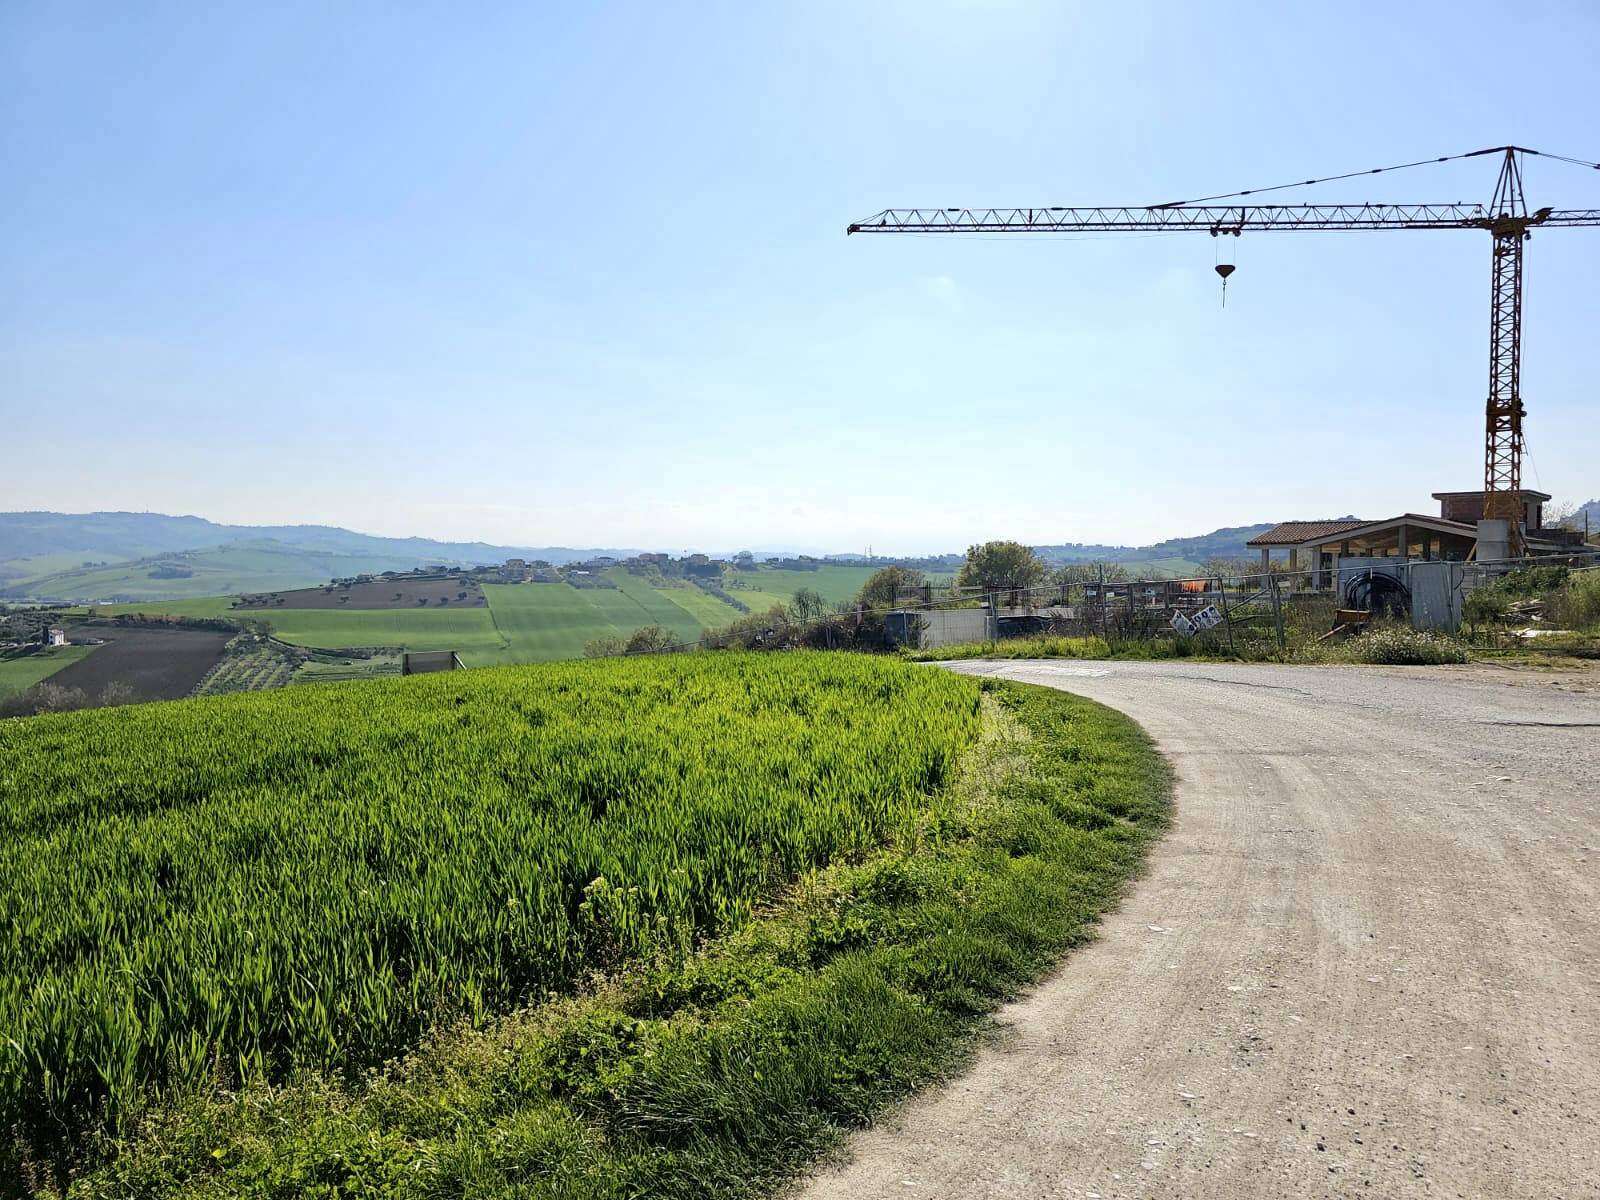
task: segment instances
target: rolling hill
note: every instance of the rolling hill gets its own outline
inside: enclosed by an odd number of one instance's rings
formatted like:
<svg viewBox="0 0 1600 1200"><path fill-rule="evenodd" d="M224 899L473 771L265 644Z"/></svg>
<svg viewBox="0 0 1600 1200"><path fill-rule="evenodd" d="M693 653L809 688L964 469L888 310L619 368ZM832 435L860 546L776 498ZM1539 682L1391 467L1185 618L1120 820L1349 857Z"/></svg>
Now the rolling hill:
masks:
<svg viewBox="0 0 1600 1200"><path fill-rule="evenodd" d="M634 549L504 546L478 542L459 543L412 537L398 538L364 534L337 527L317 525L248 526L219 524L196 516L173 516L155 513L99 512L81 514L25 511L0 513L0 561L64 554L116 562L169 553L212 548L236 542L270 540L284 545L338 554L391 555L415 559L424 564L500 562L509 557L542 558L555 563L583 560L602 553L620 557L638 552Z"/></svg>
<svg viewBox="0 0 1600 1200"><path fill-rule="evenodd" d="M74 514L48 512L0 512L0 597L82 601L104 601L185 598L245 590L273 590L311 586L333 577L437 565L468 565L499 562L514 557L564 563L606 554L620 557L637 552L622 548L521 547L375 536L329 526L244 526L217 524L199 517L117 512Z"/></svg>

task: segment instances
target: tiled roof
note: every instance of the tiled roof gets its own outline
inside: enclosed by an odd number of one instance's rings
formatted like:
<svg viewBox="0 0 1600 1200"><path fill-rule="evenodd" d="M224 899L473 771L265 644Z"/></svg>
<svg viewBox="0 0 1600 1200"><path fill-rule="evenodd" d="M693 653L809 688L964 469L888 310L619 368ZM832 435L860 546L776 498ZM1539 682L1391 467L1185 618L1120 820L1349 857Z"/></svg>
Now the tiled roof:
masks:
<svg viewBox="0 0 1600 1200"><path fill-rule="evenodd" d="M1245 543L1252 547L1265 547L1283 545L1299 545L1311 539L1329 536L1365 526L1372 522L1351 519L1328 521L1292 521L1284 522Z"/></svg>

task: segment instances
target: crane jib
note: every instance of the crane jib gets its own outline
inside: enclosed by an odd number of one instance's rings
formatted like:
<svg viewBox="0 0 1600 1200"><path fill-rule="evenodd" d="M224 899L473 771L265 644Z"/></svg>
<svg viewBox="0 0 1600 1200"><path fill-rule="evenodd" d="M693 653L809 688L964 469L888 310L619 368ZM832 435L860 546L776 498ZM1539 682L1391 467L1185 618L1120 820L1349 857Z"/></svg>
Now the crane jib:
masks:
<svg viewBox="0 0 1600 1200"><path fill-rule="evenodd" d="M1492 230L1503 219L1481 205L1443 204L1385 205L1348 205L1155 206L1149 207L1087 208L889 209L848 226L847 233L953 233L1222 232L1312 230L1332 231L1466 229ZM1530 216L1511 218L1531 225L1572 227L1600 225L1600 209L1583 210L1542 210Z"/></svg>

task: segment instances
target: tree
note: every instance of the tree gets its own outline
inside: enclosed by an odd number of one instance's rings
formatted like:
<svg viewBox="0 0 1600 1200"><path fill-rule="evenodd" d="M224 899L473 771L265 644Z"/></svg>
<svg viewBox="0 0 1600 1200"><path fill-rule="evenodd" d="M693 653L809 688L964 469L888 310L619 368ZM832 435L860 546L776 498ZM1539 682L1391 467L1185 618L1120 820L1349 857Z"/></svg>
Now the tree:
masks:
<svg viewBox="0 0 1600 1200"><path fill-rule="evenodd" d="M1059 586L1101 582L1125 582L1130 578L1127 569L1120 564L1099 562L1069 564L1058 569L1051 578L1053 583Z"/></svg>
<svg viewBox="0 0 1600 1200"><path fill-rule="evenodd" d="M642 627L634 631L627 640L625 647L626 652L631 654L664 652L672 649L678 643L675 635L667 629L657 624Z"/></svg>
<svg viewBox="0 0 1600 1200"><path fill-rule="evenodd" d="M612 636L605 636L585 641L583 653L586 658L599 658L620 655L626 651L626 643L623 638Z"/></svg>
<svg viewBox="0 0 1600 1200"><path fill-rule="evenodd" d="M921 571L902 566L888 566L879 569L869 578L858 595L858 602L869 609L887 608L893 606L899 597L923 587L927 581Z"/></svg>
<svg viewBox="0 0 1600 1200"><path fill-rule="evenodd" d="M1217 577L1223 578L1248 576L1260 573L1259 563L1247 558L1212 557L1202 565L1202 574L1208 578ZM1271 569L1286 569L1287 564L1282 562L1274 562Z"/></svg>
<svg viewBox="0 0 1600 1200"><path fill-rule="evenodd" d="M137 700L137 694L131 685L123 681L111 681L106 684L99 695L97 705L104 707L116 706L133 703Z"/></svg>
<svg viewBox="0 0 1600 1200"><path fill-rule="evenodd" d="M791 618L798 623L805 623L818 619L827 613L827 604L823 597L813 589L802 587L795 592L789 611Z"/></svg>
<svg viewBox="0 0 1600 1200"><path fill-rule="evenodd" d="M1044 582L1047 571L1045 565L1030 547L1014 541L993 541L969 547L965 561L956 577L957 587L974 588L987 592L1035 587Z"/></svg>

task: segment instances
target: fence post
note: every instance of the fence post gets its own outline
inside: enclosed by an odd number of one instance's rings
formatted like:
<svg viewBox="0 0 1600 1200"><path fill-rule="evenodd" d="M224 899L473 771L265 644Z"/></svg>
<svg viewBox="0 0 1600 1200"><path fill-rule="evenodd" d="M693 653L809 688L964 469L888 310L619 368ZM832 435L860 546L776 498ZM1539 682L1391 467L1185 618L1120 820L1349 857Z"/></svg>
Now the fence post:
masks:
<svg viewBox="0 0 1600 1200"><path fill-rule="evenodd" d="M1271 590L1274 616L1280 653L1286 653L1286 639L1282 613L1281 600L1278 590L1278 581L1275 573L1269 572L1268 579Z"/></svg>
<svg viewBox="0 0 1600 1200"><path fill-rule="evenodd" d="M1224 619L1227 629L1230 654L1236 655L1236 651L1227 594L1227 580L1219 575L1217 581L1222 603Z"/></svg>

